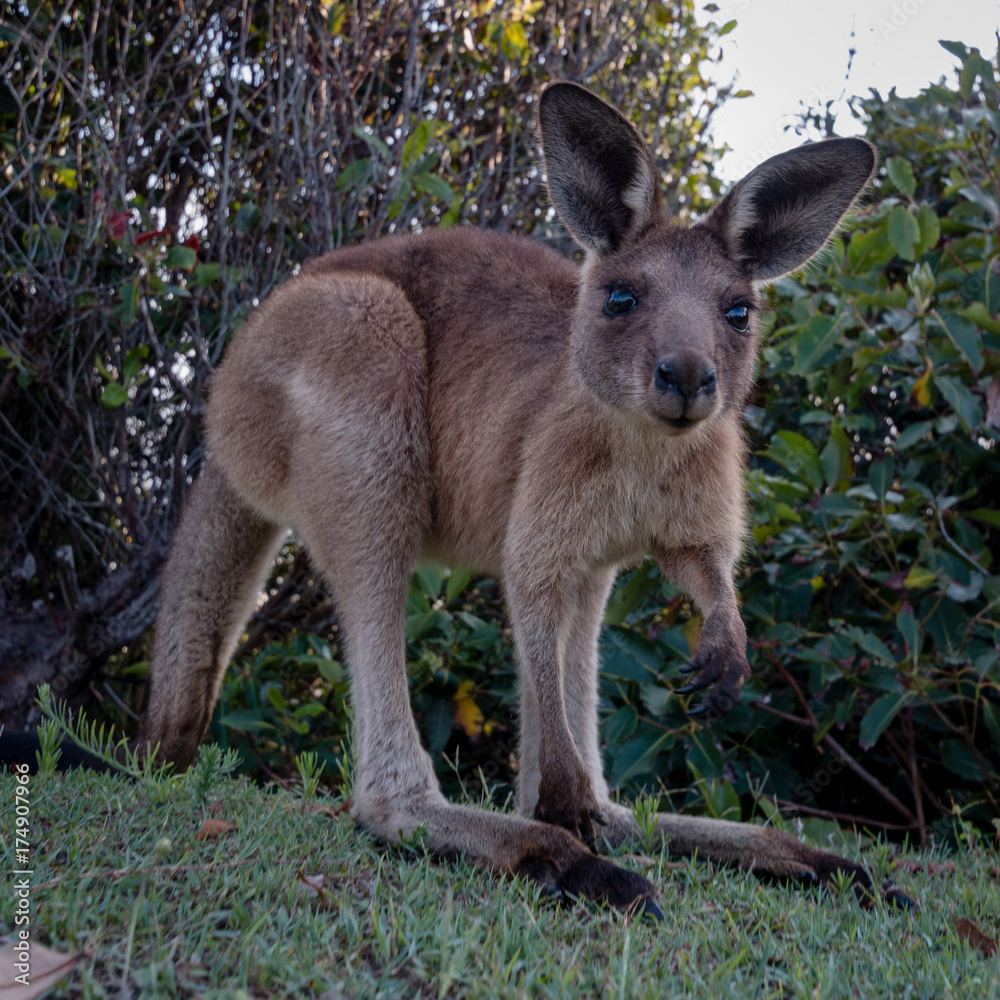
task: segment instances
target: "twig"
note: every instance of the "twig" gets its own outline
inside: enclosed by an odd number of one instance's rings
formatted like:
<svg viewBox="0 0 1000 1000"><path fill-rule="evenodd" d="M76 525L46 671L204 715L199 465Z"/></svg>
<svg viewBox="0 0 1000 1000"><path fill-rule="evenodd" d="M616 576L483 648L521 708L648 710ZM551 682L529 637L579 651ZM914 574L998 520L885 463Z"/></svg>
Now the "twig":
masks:
<svg viewBox="0 0 1000 1000"><path fill-rule="evenodd" d="M822 737L822 742L842 758L847 767L866 783L880 794L885 800L910 821L911 826L918 826L917 817L876 778L856 761L829 733Z"/></svg>
<svg viewBox="0 0 1000 1000"><path fill-rule="evenodd" d="M792 810L814 816L850 823L857 826L873 826L884 830L901 831L908 831L914 828L914 824L894 824L855 815L812 807L786 800L774 795L765 793L765 797L771 800L782 809Z"/></svg>

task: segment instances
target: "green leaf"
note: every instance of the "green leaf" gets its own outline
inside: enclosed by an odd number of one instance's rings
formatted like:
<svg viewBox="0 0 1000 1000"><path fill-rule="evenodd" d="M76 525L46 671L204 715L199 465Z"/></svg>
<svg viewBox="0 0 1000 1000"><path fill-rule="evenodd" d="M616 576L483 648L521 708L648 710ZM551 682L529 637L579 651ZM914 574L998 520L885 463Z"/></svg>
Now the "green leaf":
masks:
<svg viewBox="0 0 1000 1000"><path fill-rule="evenodd" d="M934 383L961 421L965 429L969 431L981 423L981 410L978 403L967 386L957 379L949 376L934 376Z"/></svg>
<svg viewBox="0 0 1000 1000"><path fill-rule="evenodd" d="M257 731L275 730L275 726L262 718L258 710L246 709L226 714L219 719L219 724L224 727L246 732Z"/></svg>
<svg viewBox="0 0 1000 1000"><path fill-rule="evenodd" d="M883 501L891 485L894 474L894 461L891 455L882 460L872 463L869 469L869 484L879 501Z"/></svg>
<svg viewBox="0 0 1000 1000"><path fill-rule="evenodd" d="M986 699L981 702L983 711L983 715L990 733L994 747L1000 746L1000 710Z"/></svg>
<svg viewBox="0 0 1000 1000"><path fill-rule="evenodd" d="M607 676L643 683L648 682L660 673L661 657L658 647L648 639L637 632L620 626L608 626L602 637L602 645L604 653L602 657L602 673Z"/></svg>
<svg viewBox="0 0 1000 1000"><path fill-rule="evenodd" d="M910 570L903 582L906 589L914 590L921 589L929 586L935 582L937 578L936 573L924 567L914 565Z"/></svg>
<svg viewBox="0 0 1000 1000"><path fill-rule="evenodd" d="M197 255L195 250L189 247L175 244L169 248L164 262L167 268L188 271L192 271L197 263Z"/></svg>
<svg viewBox="0 0 1000 1000"><path fill-rule="evenodd" d="M905 260L912 261L916 260L915 245L920 239L920 230L916 217L910 209L901 205L896 205L891 211L889 215L888 229L889 241L896 253Z"/></svg>
<svg viewBox="0 0 1000 1000"><path fill-rule="evenodd" d="M665 748L674 738L672 733L655 734L649 731L644 731L624 745L613 760L610 776L612 787L618 787L629 778L639 774L654 772L657 754L661 748Z"/></svg>
<svg viewBox="0 0 1000 1000"><path fill-rule="evenodd" d="M432 122L428 119L419 123L416 129L411 132L404 145L402 159L402 163L404 170L410 166L422 155L432 135Z"/></svg>
<svg viewBox="0 0 1000 1000"><path fill-rule="evenodd" d="M798 433L790 431L779 431L772 439L770 447L766 450L765 454L784 468L795 477L806 482L815 489L821 488L823 483L823 470L816 449L808 439Z"/></svg>
<svg viewBox="0 0 1000 1000"><path fill-rule="evenodd" d="M458 195L444 179L437 175L426 173L412 174L412 181L418 190L430 195L443 203L450 205L457 200Z"/></svg>
<svg viewBox="0 0 1000 1000"><path fill-rule="evenodd" d="M905 428L900 434L895 443L896 451L902 452L907 450L920 441L927 433L933 429L934 421L929 420L927 421L920 421Z"/></svg>
<svg viewBox="0 0 1000 1000"><path fill-rule="evenodd" d="M408 641L414 641L437 626L440 622L439 613L433 609L428 612L407 614L405 622L405 636Z"/></svg>
<svg viewBox="0 0 1000 1000"><path fill-rule="evenodd" d="M823 315L812 316L807 326L794 337L792 348L798 356L792 368L792 374L805 375L813 370L837 341L839 336L838 317Z"/></svg>
<svg viewBox="0 0 1000 1000"><path fill-rule="evenodd" d="M982 508L978 508L967 512L968 516L1000 529L1000 510Z"/></svg>
<svg viewBox="0 0 1000 1000"><path fill-rule="evenodd" d="M369 144L381 157L385 161L392 161L393 157L391 151L385 142L370 129L360 125L356 125L351 129L355 135Z"/></svg>
<svg viewBox="0 0 1000 1000"><path fill-rule="evenodd" d="M922 204L918 210L917 219L920 235L921 252L925 252L935 248L940 238L940 221L936 212L930 204Z"/></svg>
<svg viewBox="0 0 1000 1000"><path fill-rule="evenodd" d="M823 470L825 482L832 487L836 487L842 478L849 475L851 467L851 452L849 439L838 420L831 425L830 436L819 457Z"/></svg>
<svg viewBox="0 0 1000 1000"><path fill-rule="evenodd" d="M705 779L709 780L722 778L725 770L725 761L719 749L716 745L710 733L703 729L699 729L690 734L690 743L687 755L687 766L696 779Z"/></svg>
<svg viewBox="0 0 1000 1000"><path fill-rule="evenodd" d="M501 43L501 49L506 57L514 61L519 61L528 54L528 39L523 25L517 21L509 21L505 27Z"/></svg>
<svg viewBox="0 0 1000 1000"><path fill-rule="evenodd" d="M951 771L966 781L983 783L990 780L990 776L984 773L980 761L984 759L982 755L978 757L973 753L965 742L956 739L941 741L940 762Z"/></svg>
<svg viewBox="0 0 1000 1000"><path fill-rule="evenodd" d="M472 571L465 567L453 567L449 576L446 582L446 592L445 590L446 602L449 604L465 591L471 581L473 576Z"/></svg>
<svg viewBox="0 0 1000 1000"><path fill-rule="evenodd" d="M921 631L919 623L913 614L907 611L900 611L896 618L896 625L906 644L911 657L915 660L919 655L921 644Z"/></svg>
<svg viewBox="0 0 1000 1000"><path fill-rule="evenodd" d="M149 354L149 348L143 345L131 349L127 354L123 365L122 382L127 386L131 384L135 378Z"/></svg>
<svg viewBox="0 0 1000 1000"><path fill-rule="evenodd" d="M718 35L720 38L728 34L736 28L738 23L736 19L731 19L724 24L719 30Z"/></svg>
<svg viewBox="0 0 1000 1000"><path fill-rule="evenodd" d="M292 713L293 717L297 718L306 717L306 718L324 716L328 714L328 710L325 705L317 702L309 702L295 707Z"/></svg>
<svg viewBox="0 0 1000 1000"><path fill-rule="evenodd" d="M951 54L963 61L967 56L969 51L963 43L955 41L939 40L939 45Z"/></svg>
<svg viewBox="0 0 1000 1000"><path fill-rule="evenodd" d="M404 177L399 185L396 195L390 204L387 210L387 214L390 219L394 219L402 210L406 205L410 198L412 191L412 183L408 177Z"/></svg>
<svg viewBox="0 0 1000 1000"><path fill-rule="evenodd" d="M106 381L115 381L115 376L108 368L99 354L95 355L94 363L97 370Z"/></svg>
<svg viewBox="0 0 1000 1000"><path fill-rule="evenodd" d="M657 641L660 648L666 651L666 655L685 661L690 660L691 652L689 641L679 627L663 628L659 635Z"/></svg>
<svg viewBox="0 0 1000 1000"><path fill-rule="evenodd" d="M876 700L868 709L861 721L859 736L859 743L865 750L874 745L899 711L913 700L916 695L911 691L901 691L903 692L886 694Z"/></svg>
<svg viewBox="0 0 1000 1000"><path fill-rule="evenodd" d="M252 231L255 225L259 222L260 214L258 206L254 202L250 202L239 207L233 218L233 228L237 231L246 234Z"/></svg>
<svg viewBox="0 0 1000 1000"><path fill-rule="evenodd" d="M440 594L443 580L442 573L440 567L432 563L424 563L414 572L414 580L426 596L432 601Z"/></svg>
<svg viewBox="0 0 1000 1000"><path fill-rule="evenodd" d="M189 284L193 287L207 287L217 282L221 279L221 265L217 262L210 262L208 263L198 264L194 269L192 278Z"/></svg>
<svg viewBox="0 0 1000 1000"><path fill-rule="evenodd" d="M342 664L338 661L334 660L328 660L324 657L320 657L320 661L317 665L320 674L323 679L331 683L338 683L344 680L345 676L345 671Z"/></svg>
<svg viewBox="0 0 1000 1000"><path fill-rule="evenodd" d="M635 708L630 705L624 705L615 712L608 720L604 728L604 738L609 744L622 745L636 730L638 723L638 715Z"/></svg>
<svg viewBox="0 0 1000 1000"><path fill-rule="evenodd" d="M101 394L101 401L104 406L110 409L120 407L128 401L128 392L122 385L117 382L112 381L105 385Z"/></svg>
<svg viewBox="0 0 1000 1000"><path fill-rule="evenodd" d="M986 210L986 214L990 217L990 222L995 226L1000 219L1000 212L997 208L997 200L985 188L969 186L961 188L960 194L975 205Z"/></svg>
<svg viewBox="0 0 1000 1000"><path fill-rule="evenodd" d="M935 314L943 328L957 348L961 351L975 372L979 371L983 365L982 339L978 329L963 316L944 310Z"/></svg>
<svg viewBox="0 0 1000 1000"><path fill-rule="evenodd" d="M654 562L648 559L627 580L615 589L605 611L604 621L608 624L621 625L630 613L636 610L662 582Z"/></svg>
<svg viewBox="0 0 1000 1000"><path fill-rule="evenodd" d="M349 164L339 172L336 182L336 190L345 191L363 186L370 178L373 164L369 159L361 158Z"/></svg>
<svg viewBox="0 0 1000 1000"><path fill-rule="evenodd" d="M834 492L823 496L815 508L815 513L828 515L834 517L846 517L853 518L864 512L862 507L852 498L848 497L841 493Z"/></svg>
<svg viewBox="0 0 1000 1000"><path fill-rule="evenodd" d="M455 707L453 702L450 698L446 699L433 698L423 716L423 720L429 749L432 754L439 754L445 747L451 734L454 724Z"/></svg>
<svg viewBox="0 0 1000 1000"><path fill-rule="evenodd" d="M706 814L715 819L739 821L742 815L740 800L732 784L724 779L703 781L699 787L706 807Z"/></svg>
<svg viewBox="0 0 1000 1000"><path fill-rule="evenodd" d="M855 625L842 625L837 629L840 636L847 639L870 656L883 663L890 665L896 663L895 658L878 636Z"/></svg>
<svg viewBox="0 0 1000 1000"><path fill-rule="evenodd" d="M852 233L848 247L848 261L852 270L857 273L863 269L879 267L891 261L895 253L889 242L886 222L882 221L867 232Z"/></svg>
<svg viewBox="0 0 1000 1000"><path fill-rule="evenodd" d="M886 166L889 179L898 190L909 198L913 198L916 188L916 182L913 171L909 161L899 156L887 158Z"/></svg>
<svg viewBox="0 0 1000 1000"><path fill-rule="evenodd" d="M139 286L140 278L136 277L121 287L121 293L123 302L122 321L125 326L130 325L135 319L139 309Z"/></svg>
<svg viewBox="0 0 1000 1000"><path fill-rule="evenodd" d="M1000 337L1000 322L993 318L983 302L974 301L962 311L962 315L982 329Z"/></svg>

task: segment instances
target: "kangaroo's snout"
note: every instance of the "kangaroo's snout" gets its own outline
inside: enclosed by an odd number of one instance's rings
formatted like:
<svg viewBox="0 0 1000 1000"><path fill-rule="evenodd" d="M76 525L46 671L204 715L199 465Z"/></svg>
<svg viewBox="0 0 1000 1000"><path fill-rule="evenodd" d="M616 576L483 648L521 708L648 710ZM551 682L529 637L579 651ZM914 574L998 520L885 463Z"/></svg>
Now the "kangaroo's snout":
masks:
<svg viewBox="0 0 1000 1000"><path fill-rule="evenodd" d="M718 373L715 364L701 354L683 353L674 354L661 358L655 367L652 380L654 408L659 416L675 429L685 429L709 417L718 408Z"/></svg>
<svg viewBox="0 0 1000 1000"><path fill-rule="evenodd" d="M717 380L717 371L714 364L697 361L689 363L668 357L661 360L656 367L654 378L656 387L661 393L676 393L685 399L689 399L701 393L714 392Z"/></svg>

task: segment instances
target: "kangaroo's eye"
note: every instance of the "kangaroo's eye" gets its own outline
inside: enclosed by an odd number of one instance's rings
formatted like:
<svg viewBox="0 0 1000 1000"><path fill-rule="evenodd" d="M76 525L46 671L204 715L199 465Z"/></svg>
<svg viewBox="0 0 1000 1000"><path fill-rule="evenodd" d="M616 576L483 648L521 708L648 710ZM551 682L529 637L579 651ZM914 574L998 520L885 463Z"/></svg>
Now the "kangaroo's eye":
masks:
<svg viewBox="0 0 1000 1000"><path fill-rule="evenodd" d="M622 315L635 309L638 304L638 298L634 289L627 282L619 281L609 291L604 307L605 313L610 316Z"/></svg>
<svg viewBox="0 0 1000 1000"><path fill-rule="evenodd" d="M750 309L745 303L738 303L730 307L725 314L725 318L731 327L738 332L743 333L747 332L749 327L749 319Z"/></svg>

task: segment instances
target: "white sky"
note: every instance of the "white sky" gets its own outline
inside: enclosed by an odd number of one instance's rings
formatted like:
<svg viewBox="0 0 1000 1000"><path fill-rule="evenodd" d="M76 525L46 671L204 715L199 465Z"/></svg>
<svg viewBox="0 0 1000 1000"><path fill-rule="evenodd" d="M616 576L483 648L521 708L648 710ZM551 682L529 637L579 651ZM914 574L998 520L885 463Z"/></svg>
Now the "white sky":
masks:
<svg viewBox="0 0 1000 1000"><path fill-rule="evenodd" d="M794 122L801 103L822 104L828 99L863 94L874 86L885 96L894 85L901 96L912 96L929 83L952 73L959 61L938 45L938 39L958 41L979 49L988 60L995 57L997 44L995 33L1000 24L1000 0L746 0L715 0L721 10L711 15L702 10L707 0L697 0L700 21L714 20L720 25L735 17L738 26L722 40L724 59L714 70L718 82L725 83L738 73L737 88L755 91L753 97L727 103L715 118L715 135L733 148L719 166L719 175L734 182L768 156L799 144L803 139L783 130L783 126ZM838 119L838 133L849 135L861 131L845 107ZM849 77L845 82L850 47L857 49Z"/></svg>

